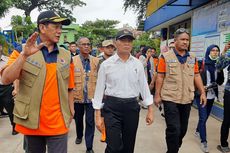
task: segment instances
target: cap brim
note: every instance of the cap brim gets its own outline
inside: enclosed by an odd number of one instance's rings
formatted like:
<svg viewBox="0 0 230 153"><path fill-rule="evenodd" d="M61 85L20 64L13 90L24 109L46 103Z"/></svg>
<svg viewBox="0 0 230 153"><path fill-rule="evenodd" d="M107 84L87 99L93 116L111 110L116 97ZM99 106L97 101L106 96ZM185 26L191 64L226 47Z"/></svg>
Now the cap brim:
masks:
<svg viewBox="0 0 230 153"><path fill-rule="evenodd" d="M132 39L133 40L135 40L135 37L133 35L127 34L123 34L125 35L121 35L115 39L120 39L126 37L128 37Z"/></svg>
<svg viewBox="0 0 230 153"><path fill-rule="evenodd" d="M109 45L114 46L114 44L113 43L109 43L107 44L102 46L104 47L111 46Z"/></svg>
<svg viewBox="0 0 230 153"><path fill-rule="evenodd" d="M57 23L62 23L62 25L70 25L71 22L70 19L66 18L55 18L57 19L53 19L52 22Z"/></svg>

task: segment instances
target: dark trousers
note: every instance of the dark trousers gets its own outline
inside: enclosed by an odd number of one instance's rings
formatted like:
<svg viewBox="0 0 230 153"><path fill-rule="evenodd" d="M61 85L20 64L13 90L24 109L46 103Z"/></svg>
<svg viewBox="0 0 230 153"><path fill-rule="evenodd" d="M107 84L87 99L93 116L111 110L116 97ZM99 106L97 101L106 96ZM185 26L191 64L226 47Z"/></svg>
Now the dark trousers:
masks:
<svg viewBox="0 0 230 153"><path fill-rule="evenodd" d="M64 135L50 136L34 136L26 135L25 138L26 139L28 143L27 146L28 148L27 152L30 153L46 153L46 145L47 147L48 153L67 153L67 144L68 134L62 134Z"/></svg>
<svg viewBox="0 0 230 153"><path fill-rule="evenodd" d="M173 102L169 101L163 101L165 114L165 119L167 128L166 129L166 136L167 150L168 148L167 153L178 153L179 149L180 148L182 144L182 140L185 135L187 131L189 117L191 108L191 104L177 104Z"/></svg>
<svg viewBox="0 0 230 153"><path fill-rule="evenodd" d="M14 129L15 123L13 121L13 114L14 104L14 100L12 94L13 89L12 85L0 85L0 107L5 108L7 112L9 115L9 117L11 124L13 127Z"/></svg>
<svg viewBox="0 0 230 153"><path fill-rule="evenodd" d="M225 90L224 97L224 116L223 121L221 127L221 138L220 136L221 141L221 145L222 147L226 147L228 146L228 142L227 142L229 134L230 122L230 91Z"/></svg>
<svg viewBox="0 0 230 153"><path fill-rule="evenodd" d="M207 99L207 103L205 107L202 106L202 104L200 104L200 96L195 96L195 100L198 108L199 115L199 119L196 131L200 133L200 136L201 142L207 142L206 135L206 123L211 112L214 101L214 99Z"/></svg>
<svg viewBox="0 0 230 153"><path fill-rule="evenodd" d="M94 110L92 106L92 103L75 103L74 106L75 112L75 116L74 116L76 128L77 138L82 139L83 135L84 125L83 123L84 113L86 113L85 120L86 127L85 130L85 141L87 150L91 150L93 147L93 143L95 128L94 114Z"/></svg>
<svg viewBox="0 0 230 153"><path fill-rule="evenodd" d="M140 107L136 99L134 98L130 98L124 99L113 97L108 97L107 95L103 109L105 126L106 128L106 141L107 145L105 151L105 153L133 153L134 151L135 142L137 129L139 121L139 117Z"/></svg>

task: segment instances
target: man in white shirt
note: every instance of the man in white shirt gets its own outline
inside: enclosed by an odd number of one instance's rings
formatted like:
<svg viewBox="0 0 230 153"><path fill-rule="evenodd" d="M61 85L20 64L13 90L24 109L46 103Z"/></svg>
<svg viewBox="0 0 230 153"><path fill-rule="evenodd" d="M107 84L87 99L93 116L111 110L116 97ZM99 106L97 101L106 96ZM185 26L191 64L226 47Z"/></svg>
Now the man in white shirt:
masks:
<svg viewBox="0 0 230 153"><path fill-rule="evenodd" d="M134 153L134 148L136 135L139 119L139 115L140 107L137 101L137 97L138 97L140 93L143 98L143 104L148 106L148 112L146 117L146 121L147 125L152 124L153 120L153 107L152 109L153 98L149 90L145 75L143 66L139 60L134 57L130 54L131 50L132 50L134 37L132 32L126 29L118 31L115 44L117 48L117 53L102 63L99 70L97 83L94 97L93 102L93 106L96 111L95 113L96 117L96 126L100 132L102 126L101 109L103 109L104 120L106 128L106 138L107 146L104 153ZM104 104L102 103L103 95L105 95L104 98Z"/></svg>

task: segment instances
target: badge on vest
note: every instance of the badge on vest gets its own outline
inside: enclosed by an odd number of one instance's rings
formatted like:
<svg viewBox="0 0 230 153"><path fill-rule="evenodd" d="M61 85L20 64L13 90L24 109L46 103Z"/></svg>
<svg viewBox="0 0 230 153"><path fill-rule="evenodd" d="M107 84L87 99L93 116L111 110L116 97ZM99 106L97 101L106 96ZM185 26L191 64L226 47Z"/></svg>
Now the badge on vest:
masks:
<svg viewBox="0 0 230 153"><path fill-rule="evenodd" d="M173 59L165 61L168 63L177 63L177 60Z"/></svg>
<svg viewBox="0 0 230 153"><path fill-rule="evenodd" d="M32 60L34 59L29 58L28 57L26 61L31 64L40 68L41 68L41 64L36 61Z"/></svg>
<svg viewBox="0 0 230 153"><path fill-rule="evenodd" d="M80 72L81 71L80 68L76 68L75 67L74 72Z"/></svg>
<svg viewBox="0 0 230 153"><path fill-rule="evenodd" d="M65 64L66 63L65 59L61 58L59 58L58 61L59 62L62 64Z"/></svg>

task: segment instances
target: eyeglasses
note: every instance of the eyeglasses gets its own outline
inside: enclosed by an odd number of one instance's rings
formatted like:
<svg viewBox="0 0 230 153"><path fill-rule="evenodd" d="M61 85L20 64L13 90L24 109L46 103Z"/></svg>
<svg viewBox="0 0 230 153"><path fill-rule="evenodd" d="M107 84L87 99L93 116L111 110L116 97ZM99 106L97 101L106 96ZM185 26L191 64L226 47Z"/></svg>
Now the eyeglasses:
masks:
<svg viewBox="0 0 230 153"><path fill-rule="evenodd" d="M91 44L89 43L83 43L79 45L83 46L91 46Z"/></svg>

